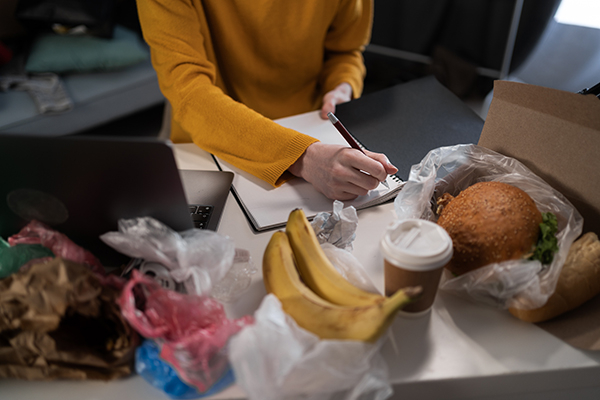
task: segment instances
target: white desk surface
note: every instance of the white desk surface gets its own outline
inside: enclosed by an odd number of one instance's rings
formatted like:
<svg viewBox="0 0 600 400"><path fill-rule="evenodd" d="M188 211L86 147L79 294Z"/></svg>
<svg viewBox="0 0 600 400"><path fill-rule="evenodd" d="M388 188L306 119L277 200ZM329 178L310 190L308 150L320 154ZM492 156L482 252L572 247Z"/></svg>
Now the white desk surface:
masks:
<svg viewBox="0 0 600 400"><path fill-rule="evenodd" d="M503 311L472 303L440 291L430 315L419 319L405 319L397 317L391 328L398 353L388 339L382 351L388 365L394 389L393 399L454 399L517 400L600 399L600 352L589 352L578 350L531 324L520 321ZM0 380L0 399L23 400L109 400L120 399L141 400L168 399L167 395L151 386L138 375L121 380L108 382L78 381L29 382L17 380ZM378 248L380 233L395 216L392 203L359 212L359 225L353 253L368 270L377 286L383 288L383 264ZM254 234L231 193L219 227L220 233L230 236L235 242L237 247L249 250L256 266L260 270L262 254L272 232ZM226 307L229 317L235 317L253 313L258 307L265 292L259 271L242 299ZM179 169L216 169L211 157L193 144L174 145ZM209 399L244 399L243 391L234 385Z"/></svg>

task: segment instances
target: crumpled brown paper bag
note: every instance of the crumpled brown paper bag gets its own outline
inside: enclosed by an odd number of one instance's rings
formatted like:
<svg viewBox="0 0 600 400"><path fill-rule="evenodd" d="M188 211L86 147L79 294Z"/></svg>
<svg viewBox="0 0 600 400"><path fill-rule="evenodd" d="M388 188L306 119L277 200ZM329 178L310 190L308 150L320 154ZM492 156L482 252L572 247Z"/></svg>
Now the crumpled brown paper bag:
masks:
<svg viewBox="0 0 600 400"><path fill-rule="evenodd" d="M122 316L116 301L121 289L109 284L103 285L98 277L87 266L56 257L48 263L36 264L25 271L20 271L0 281L0 376L33 380L50 380L60 378L110 380L132 374L134 352L139 340L137 335Z"/></svg>

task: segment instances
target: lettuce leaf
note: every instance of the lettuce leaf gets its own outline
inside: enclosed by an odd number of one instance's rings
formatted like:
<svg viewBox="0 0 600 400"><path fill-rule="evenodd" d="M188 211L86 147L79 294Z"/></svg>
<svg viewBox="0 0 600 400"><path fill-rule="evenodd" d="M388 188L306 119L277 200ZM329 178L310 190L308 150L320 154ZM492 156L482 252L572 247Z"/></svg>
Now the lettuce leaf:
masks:
<svg viewBox="0 0 600 400"><path fill-rule="evenodd" d="M538 260L543 264L549 264L553 261L554 254L558 249L558 242L555 234L558 232L558 223L555 214L547 212L542 214L543 220L540 226L540 233L536 247L533 253L529 258L531 260Z"/></svg>

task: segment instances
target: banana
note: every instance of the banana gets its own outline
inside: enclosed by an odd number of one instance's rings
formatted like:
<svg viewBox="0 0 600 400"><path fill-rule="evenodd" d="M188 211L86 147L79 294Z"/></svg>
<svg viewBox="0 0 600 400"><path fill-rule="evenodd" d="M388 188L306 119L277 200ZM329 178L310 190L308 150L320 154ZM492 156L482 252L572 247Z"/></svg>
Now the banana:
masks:
<svg viewBox="0 0 600 400"><path fill-rule="evenodd" d="M377 303L366 306L340 306L323 299L316 294L301 281L295 264L294 253L290 245L287 235L282 231L277 231L272 236L265 250L263 258L263 279L267 292L275 295L281 302L283 310L295 320L298 325L324 339L374 341L382 335L395 317L397 311L412 300L416 294L420 293L420 288L409 288L401 289L392 296L387 298L382 296Z"/></svg>
<svg viewBox="0 0 600 400"><path fill-rule="evenodd" d="M365 291L353 285L338 272L322 250L314 231L302 209L295 209L290 214L286 226L286 232L297 261L297 268L304 283L320 296L334 304L352 306L379 304L385 296Z"/></svg>

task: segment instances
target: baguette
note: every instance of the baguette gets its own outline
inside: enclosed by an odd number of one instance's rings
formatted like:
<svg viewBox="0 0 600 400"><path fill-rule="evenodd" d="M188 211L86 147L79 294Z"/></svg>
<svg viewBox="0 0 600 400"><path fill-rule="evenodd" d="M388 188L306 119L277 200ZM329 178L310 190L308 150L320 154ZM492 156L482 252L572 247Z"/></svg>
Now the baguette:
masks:
<svg viewBox="0 0 600 400"><path fill-rule="evenodd" d="M555 291L543 306L536 309L528 310L509 308L511 314L522 320L535 323L548 320L578 307L600 293L600 242L597 235L589 231L573 243L570 249L558 279Z"/></svg>

